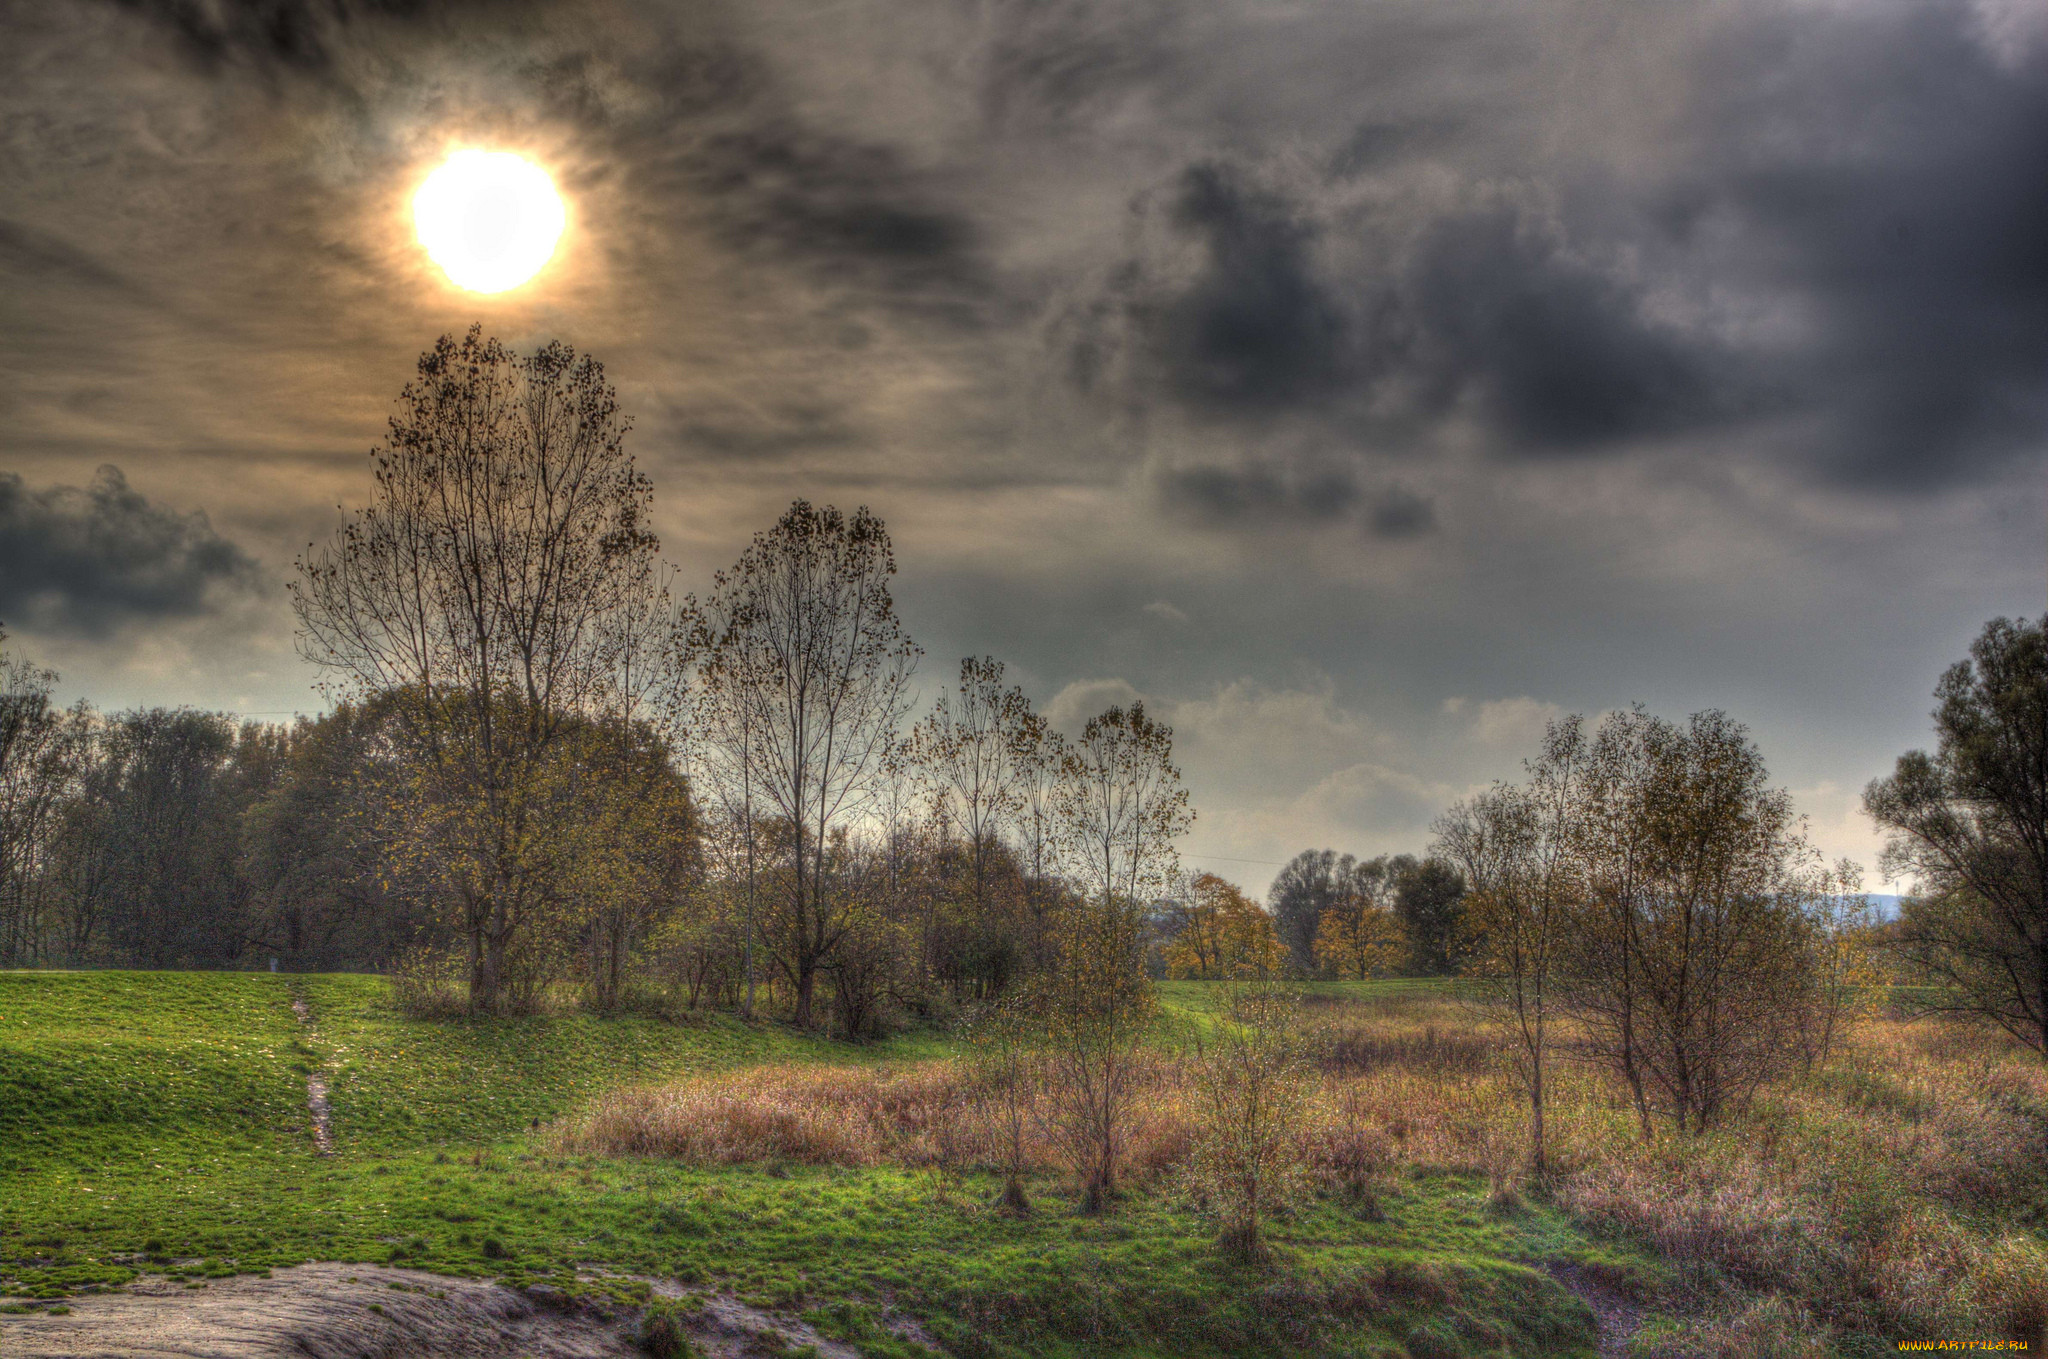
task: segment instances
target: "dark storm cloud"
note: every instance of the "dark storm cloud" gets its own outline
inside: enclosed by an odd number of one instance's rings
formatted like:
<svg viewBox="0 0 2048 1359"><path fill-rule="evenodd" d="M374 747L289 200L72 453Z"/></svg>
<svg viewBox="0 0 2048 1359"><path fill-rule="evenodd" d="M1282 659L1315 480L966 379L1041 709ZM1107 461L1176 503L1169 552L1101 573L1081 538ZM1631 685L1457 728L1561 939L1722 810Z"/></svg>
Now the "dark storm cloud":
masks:
<svg viewBox="0 0 2048 1359"><path fill-rule="evenodd" d="M1315 227L1279 195L1250 188L1224 166L1208 163L1192 166L1182 175L1170 214L1174 225L1204 245L1204 266L1190 286L1155 303L1141 319L1174 389L1182 397L1203 406L1242 411L1268 411L1322 398L1346 373L1347 320L1310 263Z"/></svg>
<svg viewBox="0 0 2048 1359"><path fill-rule="evenodd" d="M1701 76L1717 97L1702 110L1702 136L1649 199L1680 246L1733 229L1750 248L1759 283L1807 300L1818 321L1812 340L1791 356L1798 406L1821 414L1831 427L1816 452L1827 476L1887 488L1934 487L1978 479L2018 451L2040 447L2048 419L2048 53L2040 44L2020 63L2005 62L1972 32L1964 6L1924 4L1886 12L1881 21L1840 23L1826 46L1803 41L1790 20L1779 19L1706 55ZM1760 49L1775 69L1753 70Z"/></svg>
<svg viewBox="0 0 2048 1359"><path fill-rule="evenodd" d="M2039 442L2048 423L2048 57L2003 60L1974 31L1968 6L1936 3L1856 12L1764 9L1689 52L1667 79L1691 92L1679 112L1613 165L1588 155L1501 158L1501 132L1439 117L1365 119L1323 156L1323 179L1256 183L1254 170L1202 157L1165 184L1165 233L1114 270L1069 353L1068 368L1093 386L1115 366L1127 405L1159 404L1281 437L1308 418L1368 459L1430 451L1455 421L1499 457L1618 456L1673 439L1719 441L1732 456L1763 456L1811 481L1892 491L1976 483ZM1173 267L1192 248L1197 267Z"/></svg>
<svg viewBox="0 0 2048 1359"><path fill-rule="evenodd" d="M1699 427L1740 403L1733 392L1714 390L1712 347L1647 320L1643 289L1575 257L1568 241L1512 205L1443 218L1429 225L1408 260L1398 293L1400 319L1383 338L1382 367L1396 372L1406 364L1432 416L1459 408L1474 410L1506 449L1525 452L1590 452L1627 440Z"/></svg>
<svg viewBox="0 0 2048 1359"><path fill-rule="evenodd" d="M1452 415L1478 419L1499 450L1511 453L1592 453L1639 438L1687 430L1723 417L1744 398L1716 383L1728 365L1717 343L1657 322L1649 316L1645 285L1598 266L1573 246L1550 214L1528 209L1513 193L1477 193L1482 201L1411 224L1318 212L1276 190L1248 188L1239 174L1203 163L1181 175L1170 216L1174 230L1201 245L1200 267L1188 279L1159 284L1141 267L1122 274L1123 308L1095 310L1096 325L1076 340L1077 365L1096 365L1119 327L1136 336L1145 353L1135 372L1157 376L1161 394L1207 417L1248 424L1316 417L1372 452L1398 452ZM1320 236L1350 235L1339 264L1318 261L1314 248Z"/></svg>
<svg viewBox="0 0 2048 1359"><path fill-rule="evenodd" d="M239 546L215 533L203 513L182 514L131 489L119 468L104 464L87 487L29 487L20 475L0 473L0 618L51 635L100 636L135 622L197 615L211 611L223 593L247 592L258 583L257 566Z"/></svg>

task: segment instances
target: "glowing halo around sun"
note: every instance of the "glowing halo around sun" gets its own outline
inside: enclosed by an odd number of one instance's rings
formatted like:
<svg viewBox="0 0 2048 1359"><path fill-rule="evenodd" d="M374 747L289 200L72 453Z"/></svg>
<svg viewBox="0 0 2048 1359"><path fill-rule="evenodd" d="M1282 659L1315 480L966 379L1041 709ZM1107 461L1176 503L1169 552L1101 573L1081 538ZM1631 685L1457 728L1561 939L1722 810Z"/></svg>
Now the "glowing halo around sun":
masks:
<svg viewBox="0 0 2048 1359"><path fill-rule="evenodd" d="M565 206L545 171L516 154L469 149L457 151L427 177L412 199L417 239L455 285L480 293L502 292L530 280L551 258L567 221Z"/></svg>

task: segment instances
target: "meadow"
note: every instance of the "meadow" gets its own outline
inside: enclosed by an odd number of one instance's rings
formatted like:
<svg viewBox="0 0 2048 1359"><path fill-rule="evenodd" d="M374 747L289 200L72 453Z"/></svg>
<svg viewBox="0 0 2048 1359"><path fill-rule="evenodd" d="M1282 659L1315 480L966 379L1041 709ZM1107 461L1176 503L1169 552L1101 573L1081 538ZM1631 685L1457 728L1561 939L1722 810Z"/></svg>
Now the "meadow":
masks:
<svg viewBox="0 0 2048 1359"><path fill-rule="evenodd" d="M2048 1306L2048 1072L1985 1035L1872 1013L1821 1069L1777 1087L1709 1135L1644 1145L1626 1106L1592 1069L1563 1064L1553 1098L1554 1176L1527 1183L1514 1078L1446 982L1306 985L1300 1021L1317 1069L1312 1117L1303 1129L1307 1192L1271 1226L1264 1259L1230 1261L1181 1173L1189 1132L1178 1049L1216 1019L1219 987L1165 982L1158 1056L1114 1212L1081 1216L1053 1157L1033 1153L1029 1216L1002 1213L952 1036L926 1030L856 1046L714 1014L407 1020L378 977L200 973L0 973L0 1280L8 1308L45 1309L154 1271L200 1286L209 1278L309 1261L380 1262L642 1302L657 1277L797 1316L877 1357L924 1351L893 1319L954 1355L1641 1356L1892 1354L1902 1340L2040 1340ZM305 1101L308 1075L329 1086L333 1155L318 1154Z"/></svg>

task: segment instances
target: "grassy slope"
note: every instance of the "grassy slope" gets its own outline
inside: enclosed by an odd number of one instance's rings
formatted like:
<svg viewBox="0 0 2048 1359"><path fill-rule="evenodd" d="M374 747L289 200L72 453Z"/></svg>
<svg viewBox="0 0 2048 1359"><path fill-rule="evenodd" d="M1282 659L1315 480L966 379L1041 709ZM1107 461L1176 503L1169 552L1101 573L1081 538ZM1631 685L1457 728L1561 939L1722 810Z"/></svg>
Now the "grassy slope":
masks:
<svg viewBox="0 0 2048 1359"><path fill-rule="evenodd" d="M1470 1177L1426 1176L1402 1182L1373 1221L1321 1202L1279 1228L1275 1261L1252 1271L1225 1268L1211 1244L1212 1227L1162 1192L1142 1192L1106 1220L1074 1216L1051 1183L1035 1186L1044 1210L1020 1222L988 1211L991 1184L912 1172L769 1167L696 1171L653 1161L557 1160L533 1148L534 1129L606 1087L769 1060L888 1061L938 1056L945 1043L927 1034L859 1050L719 1017L699 1026L572 1015L516 1021L411 1023L385 1009L380 979L222 974L0 974L0 1276L28 1295L130 1277L142 1251L199 1275L316 1259L402 1262L458 1274L559 1275L588 1264L722 1285L770 1305L801 1309L878 1355L905 1351L869 1327L865 1305L883 1300L922 1316L956 1352L1096 1355L1325 1353L1574 1355L1588 1352L1588 1312L1529 1263L1583 1257L1592 1247L1558 1215L1541 1209L1506 1220L1486 1215ZM314 1063L330 1071L337 1156L314 1156L304 1106L304 1075ZM1198 984L1167 987L1167 1005L1195 1023L1210 997ZM288 1005L294 993L310 1003L315 1024L303 1030Z"/></svg>

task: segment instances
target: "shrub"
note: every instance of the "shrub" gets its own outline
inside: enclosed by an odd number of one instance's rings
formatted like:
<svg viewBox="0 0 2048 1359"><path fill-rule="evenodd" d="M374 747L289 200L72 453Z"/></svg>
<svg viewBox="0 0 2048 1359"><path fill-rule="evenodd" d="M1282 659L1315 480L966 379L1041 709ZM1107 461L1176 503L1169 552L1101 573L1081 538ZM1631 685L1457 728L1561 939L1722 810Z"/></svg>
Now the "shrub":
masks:
<svg viewBox="0 0 2048 1359"><path fill-rule="evenodd" d="M465 963L458 955L446 949L424 946L408 951L394 964L391 975L393 1004L409 1019L446 1019L467 1013L469 1008Z"/></svg>
<svg viewBox="0 0 2048 1359"><path fill-rule="evenodd" d="M1227 1252L1245 1259L1259 1254L1261 1218L1289 1204L1302 1186L1302 1131L1309 1105L1309 1073L1292 1032L1294 1000L1269 984L1255 983L1229 994L1229 1016L1197 1051L1192 1065L1191 1098L1197 1113L1189 1170L1199 1198L1212 1206L1222 1222L1221 1242Z"/></svg>

